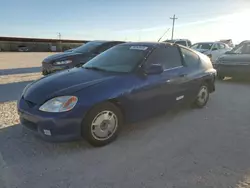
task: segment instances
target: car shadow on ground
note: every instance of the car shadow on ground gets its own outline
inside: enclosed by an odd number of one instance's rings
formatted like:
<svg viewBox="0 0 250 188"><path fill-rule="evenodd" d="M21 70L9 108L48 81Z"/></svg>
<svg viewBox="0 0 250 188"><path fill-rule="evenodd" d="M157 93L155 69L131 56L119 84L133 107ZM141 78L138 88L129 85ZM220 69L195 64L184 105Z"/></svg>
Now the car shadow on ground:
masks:
<svg viewBox="0 0 250 188"><path fill-rule="evenodd" d="M23 82L17 82L5 84L0 84L0 103L2 102L13 101L18 99L22 92L25 87L29 84L33 82L34 81L25 81Z"/></svg>
<svg viewBox="0 0 250 188"><path fill-rule="evenodd" d="M28 68L21 68L5 69L0 69L0 76L7 75L20 74L33 73L37 73L41 72L41 67L30 67Z"/></svg>
<svg viewBox="0 0 250 188"><path fill-rule="evenodd" d="M233 170L227 167L222 170L223 163L217 169L215 167L221 156L215 156L215 159L207 158L203 157L210 153L198 153L196 153L195 157L199 164L193 162L192 153L189 148L181 148L184 150L178 151L179 148L170 148L169 144L173 143L177 140L171 141L162 138L172 133L179 132L178 139L181 135L180 130L187 128L191 131L196 131L191 126L171 122L179 119L182 116L187 116L193 113L199 112L201 110L192 109L188 106L183 108L177 108L149 119L144 120L137 123L125 125L117 140L107 146L100 148L95 148L91 146L83 140L65 143L61 142L54 143L44 141L27 130L23 128L20 124L0 129L0 143L5 143L0 145L0 153L6 164L12 166L20 165L22 169L31 169L29 161L40 163L44 166L39 166L33 167L37 170L52 169L59 168L61 164L64 164L63 168L76 173L81 171L78 166L82 166L87 173L92 173L91 170L100 175L100 173L104 171L108 173L117 173L114 167L109 169L107 168L110 161L115 160L116 157L122 157L124 152L130 147L134 147L134 149L130 149L131 152L140 152L145 144L145 139L141 138L159 137L159 142L150 144L150 148L143 152L145 155L154 156L150 151L157 151L161 155L161 149L165 148L168 152L174 154L169 156L165 154L166 158L166 164L162 163L173 171L173 177L178 172L171 163L177 165L183 165L183 169L179 167L180 172L184 173L182 169L195 170L197 174L197 177L204 175L205 168L215 168L211 173L212 174L219 174L222 179L218 182L223 182L225 179L230 177L230 181L237 182L245 175L245 170L238 174L235 174ZM60 178L65 178L63 171L57 171L54 177L63 176ZM92 164L99 164L96 169L92 166L87 165L88 162ZM136 157L138 155L127 154L133 161L133 156ZM84 160L89 157L93 160L84 162ZM191 182L190 175L187 171L187 177ZM196 187L202 187L203 183L202 180L198 186ZM164 130L167 134L162 134L160 130ZM220 174L222 172L228 173L225 176ZM180 183L180 180L170 180L173 181ZM75 159L82 159L81 163ZM170 172L167 177L172 177ZM55 164L49 162L55 160ZM154 167L161 169L159 165ZM193 140L196 141L200 139L198 138ZM247 165L245 169L250 168ZM103 165L106 161L107 165ZM53 166L45 166L49 164ZM34 173L38 173L34 169ZM212 184L214 182L206 182ZM184 160L185 156L188 159ZM124 165L124 170L127 168ZM212 178L206 181L210 180L214 177L211 175ZM208 162L203 161L207 159ZM188 144L186 147L190 147ZM128 164L132 164L127 161ZM154 162L157 165L157 161ZM192 174L196 173L192 171Z"/></svg>
<svg viewBox="0 0 250 188"><path fill-rule="evenodd" d="M60 142L52 142L46 141L41 138L25 128L20 124L15 125L6 127L0 127L0 143L5 143L0 145L0 150L5 157L10 163L14 161L20 163L24 160L26 160L30 157L53 157L66 154L73 153L80 153L84 151L89 151L99 149L94 147L87 143L83 138L74 141ZM185 113L191 110L189 108L182 109L175 109L163 114L148 118L142 121L136 123L128 124L124 125L118 137L114 142L108 145L117 145L122 148L125 143L126 146L129 142L133 143L133 140L139 140L137 139L146 135L146 134L150 134L150 130L157 127L161 130L161 126L166 126L166 122L171 122L177 115ZM171 129L172 125L168 124L169 128ZM105 146L101 148L109 147L110 146Z"/></svg>

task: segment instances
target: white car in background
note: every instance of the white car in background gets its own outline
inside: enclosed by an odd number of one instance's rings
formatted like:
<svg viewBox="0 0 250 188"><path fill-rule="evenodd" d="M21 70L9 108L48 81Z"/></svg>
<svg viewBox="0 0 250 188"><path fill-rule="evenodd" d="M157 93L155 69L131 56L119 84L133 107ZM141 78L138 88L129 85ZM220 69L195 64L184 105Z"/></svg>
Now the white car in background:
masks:
<svg viewBox="0 0 250 188"><path fill-rule="evenodd" d="M171 40L167 40L163 42L167 42L177 44L188 47L190 48L192 43L191 42L190 40L186 39L175 39Z"/></svg>
<svg viewBox="0 0 250 188"><path fill-rule="evenodd" d="M214 63L217 59L217 58L224 54L226 54L224 53L233 49L226 44L221 42L201 42L199 43L194 44L190 47L193 49L207 55L211 60Z"/></svg>

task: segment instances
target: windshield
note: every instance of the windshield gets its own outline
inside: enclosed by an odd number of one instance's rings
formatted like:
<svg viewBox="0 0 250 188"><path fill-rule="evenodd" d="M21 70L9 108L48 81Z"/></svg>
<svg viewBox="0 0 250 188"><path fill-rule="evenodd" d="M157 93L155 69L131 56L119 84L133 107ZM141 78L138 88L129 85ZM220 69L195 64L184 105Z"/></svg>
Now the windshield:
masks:
<svg viewBox="0 0 250 188"><path fill-rule="evenodd" d="M213 44L214 43L198 43L194 44L191 48L196 49L203 49L210 50Z"/></svg>
<svg viewBox="0 0 250 188"><path fill-rule="evenodd" d="M245 42L243 43L242 43L229 52L228 53L244 54L250 54L250 42Z"/></svg>
<svg viewBox="0 0 250 188"><path fill-rule="evenodd" d="M98 47L104 43L102 42L92 41L94 42L89 42L85 44L84 44L81 46L74 49L73 48L73 52L82 53L86 52L90 52L94 50Z"/></svg>
<svg viewBox="0 0 250 188"><path fill-rule="evenodd" d="M117 46L111 49L110 49L103 53L97 56L84 65L83 64L83 68L89 69L104 70L102 71L114 72L127 73L132 72L135 68L144 58L147 55L148 51L148 47L144 46L137 46L124 45L120 46Z"/></svg>

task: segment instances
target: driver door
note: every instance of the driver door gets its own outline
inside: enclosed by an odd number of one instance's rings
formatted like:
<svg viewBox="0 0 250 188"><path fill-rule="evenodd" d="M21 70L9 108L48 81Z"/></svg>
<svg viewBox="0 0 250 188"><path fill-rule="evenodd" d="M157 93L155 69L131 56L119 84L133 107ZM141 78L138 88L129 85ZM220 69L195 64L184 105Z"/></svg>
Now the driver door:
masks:
<svg viewBox="0 0 250 188"><path fill-rule="evenodd" d="M130 106L133 106L133 109L129 110L127 115L133 118L130 119L139 119L147 117L164 112L169 109L170 109L176 104L182 102L185 98L185 91L187 87L183 87L186 79L186 69L182 65L182 58L178 47L174 46L166 45L155 49L150 55L144 64L143 67L145 70L153 64L161 64L164 69L162 73L156 74L140 75L136 75L136 79L133 79L133 83L135 84L136 88L127 96L127 100L126 105L130 104Z"/></svg>

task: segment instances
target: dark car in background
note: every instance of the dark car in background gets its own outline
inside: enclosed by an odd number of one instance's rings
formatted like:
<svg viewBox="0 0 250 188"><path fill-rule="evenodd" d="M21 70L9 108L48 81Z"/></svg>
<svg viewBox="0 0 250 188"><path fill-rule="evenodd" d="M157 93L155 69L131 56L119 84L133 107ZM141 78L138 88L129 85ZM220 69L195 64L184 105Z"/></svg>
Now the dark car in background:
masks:
<svg viewBox="0 0 250 188"><path fill-rule="evenodd" d="M119 131L124 123L137 121L168 110L185 103L191 103L200 108L204 107L208 101L210 93L215 91L215 84L216 71L208 57L185 47L166 43L125 43L116 46L97 56L81 67L74 68L44 77L27 86L24 90L18 103L18 109L21 122L24 126L45 139L52 140L69 140L79 138L82 136L95 146L101 146L109 143L117 137Z"/></svg>
<svg viewBox="0 0 250 188"><path fill-rule="evenodd" d="M22 45L21 45L19 46L18 47L18 51L21 52L27 52L31 50L26 46Z"/></svg>
<svg viewBox="0 0 250 188"><path fill-rule="evenodd" d="M76 48L70 48L72 49L68 49L63 52L71 52Z"/></svg>
<svg viewBox="0 0 250 188"><path fill-rule="evenodd" d="M219 57L214 65L217 70L218 74L218 78L223 79L227 76L229 77L233 77L250 78L250 41L243 41L236 47L230 51L226 52L223 56Z"/></svg>
<svg viewBox="0 0 250 188"><path fill-rule="evenodd" d="M50 56L44 59L42 63L42 71L43 75L46 75L54 72L72 68L78 66L80 66L84 64L97 55L118 44L124 43L120 41L91 41L81 46L68 51L64 53L60 53L53 55Z"/></svg>

